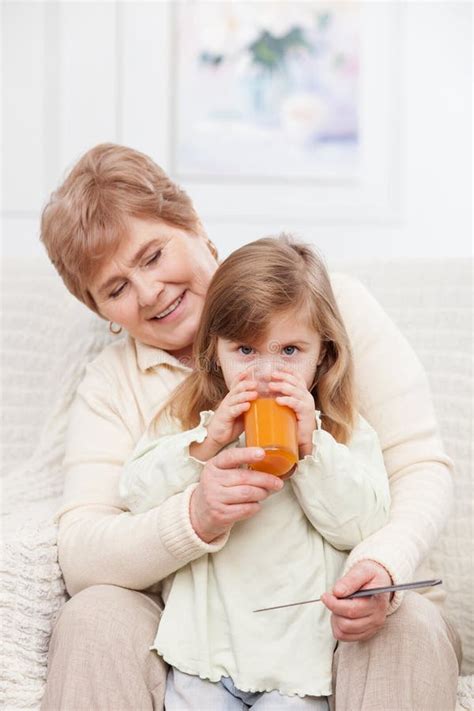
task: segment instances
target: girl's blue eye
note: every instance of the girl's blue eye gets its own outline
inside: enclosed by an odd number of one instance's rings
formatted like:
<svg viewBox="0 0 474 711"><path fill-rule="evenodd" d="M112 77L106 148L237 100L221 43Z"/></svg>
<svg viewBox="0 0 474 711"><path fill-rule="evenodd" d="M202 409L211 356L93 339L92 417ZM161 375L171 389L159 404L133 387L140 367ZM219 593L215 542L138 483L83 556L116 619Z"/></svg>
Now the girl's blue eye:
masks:
<svg viewBox="0 0 474 711"><path fill-rule="evenodd" d="M294 354L298 349L296 346L290 345L283 348L283 353L286 355L290 356Z"/></svg>
<svg viewBox="0 0 474 711"><path fill-rule="evenodd" d="M150 259L146 262L146 266L148 266L152 264L157 261L157 260L161 254L161 250L159 250L153 254Z"/></svg>
<svg viewBox="0 0 474 711"><path fill-rule="evenodd" d="M238 350L239 350L241 354L245 355L249 355L251 354L253 350L252 348L248 346L243 345L241 346L240 346Z"/></svg>

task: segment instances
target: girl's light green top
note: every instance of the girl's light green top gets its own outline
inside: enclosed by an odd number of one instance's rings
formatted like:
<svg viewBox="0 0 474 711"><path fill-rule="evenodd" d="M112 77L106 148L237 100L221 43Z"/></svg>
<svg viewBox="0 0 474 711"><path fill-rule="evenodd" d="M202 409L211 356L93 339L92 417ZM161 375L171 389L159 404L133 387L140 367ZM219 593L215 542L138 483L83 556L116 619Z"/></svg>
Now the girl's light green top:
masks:
<svg viewBox="0 0 474 711"><path fill-rule="evenodd" d="M300 461L295 472L281 491L265 500L259 513L234 525L225 544L220 550L200 556L163 581L164 611L153 647L170 664L184 672L217 682L223 676L230 676L238 688L245 691L278 691L285 695L331 695L331 666L335 643L331 631L329 610L319 603L262 613L253 613L257 608L317 597L332 586L341 574L349 551L384 525L388 520L390 500L387 476L377 434L360 415L351 440L347 446L337 443L332 436L321 428L320 412L316 412L312 454ZM189 443L203 441L207 435L206 426L213 412L202 412L199 427L180 433L178 424L164 418L162 426L146 432L124 469L120 485L120 492L128 509L137 514L150 510L199 481L203 464L189 455ZM231 446L246 446L243 436Z"/></svg>

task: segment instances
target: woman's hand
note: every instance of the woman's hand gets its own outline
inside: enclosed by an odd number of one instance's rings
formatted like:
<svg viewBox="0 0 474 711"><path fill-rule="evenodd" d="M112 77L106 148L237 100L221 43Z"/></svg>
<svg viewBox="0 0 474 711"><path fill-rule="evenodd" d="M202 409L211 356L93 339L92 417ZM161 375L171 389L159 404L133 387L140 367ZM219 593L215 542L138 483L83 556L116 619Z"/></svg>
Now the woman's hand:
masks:
<svg viewBox="0 0 474 711"><path fill-rule="evenodd" d="M384 567L374 561L365 560L358 563L342 578L334 585L333 594L325 593L321 596L321 600L332 613L331 620L333 635L335 639L343 641L360 641L370 639L383 625L386 619L390 596L388 593L380 594L369 597L346 600L338 599L361 589L375 587L382 587L394 584L391 577Z"/></svg>
<svg viewBox="0 0 474 711"><path fill-rule="evenodd" d="M291 408L296 414L298 429L298 438L299 454L301 458L312 453L313 446L312 441L312 436L316 426L315 417L315 405L313 396L308 390L304 379L302 375L292 370L279 369L272 374L272 379L269 386L272 391L282 393L275 398L277 403Z"/></svg>
<svg viewBox="0 0 474 711"><path fill-rule="evenodd" d="M260 511L260 503L271 494L280 490L284 484L277 476L239 467L244 464L249 464L263 458L265 454L263 449L253 447L249 448L235 448L224 450L205 464L200 481L190 499L190 517L192 526L199 537L208 543L229 530L235 522L250 518Z"/></svg>

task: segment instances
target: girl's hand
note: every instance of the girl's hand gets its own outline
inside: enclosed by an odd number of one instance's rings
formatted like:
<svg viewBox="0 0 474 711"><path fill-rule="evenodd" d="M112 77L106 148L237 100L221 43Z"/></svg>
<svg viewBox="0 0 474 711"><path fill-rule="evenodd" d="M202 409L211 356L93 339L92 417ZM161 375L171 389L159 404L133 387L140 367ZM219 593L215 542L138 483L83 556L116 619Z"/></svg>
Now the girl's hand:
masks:
<svg viewBox="0 0 474 711"><path fill-rule="evenodd" d="M243 415L250 407L250 401L257 399L256 382L250 379L248 372L244 371L237 376L228 393L224 398L216 410L207 427L208 434L206 441L209 440L209 445L215 448L215 454L228 444L241 435L244 429Z"/></svg>
<svg viewBox="0 0 474 711"><path fill-rule="evenodd" d="M234 448L223 451L206 463L203 469L199 483L192 494L190 502L190 518L192 526L199 537L208 543L229 530L235 522L250 518L260 511L262 501L273 493L280 491L284 484L279 478L273 475L239 467L246 464L250 464L264 457L264 450L253 447L251 448Z"/></svg>
<svg viewBox="0 0 474 711"><path fill-rule="evenodd" d="M282 393L275 398L277 403L291 408L296 414L298 429L298 441L300 458L312 453L312 434L316 427L315 416L315 405L313 396L307 389L305 380L302 375L288 368L288 370L281 368L273 373L269 386L272 391Z"/></svg>
<svg viewBox="0 0 474 711"><path fill-rule="evenodd" d="M385 624L390 597L389 593L380 594L369 597L344 600L338 599L363 588L388 586L393 584L391 577L383 566L371 560L363 560L358 563L342 578L335 585L332 593L325 593L321 596L321 600L332 613L331 618L331 623L334 639L344 641L360 641L370 639Z"/></svg>

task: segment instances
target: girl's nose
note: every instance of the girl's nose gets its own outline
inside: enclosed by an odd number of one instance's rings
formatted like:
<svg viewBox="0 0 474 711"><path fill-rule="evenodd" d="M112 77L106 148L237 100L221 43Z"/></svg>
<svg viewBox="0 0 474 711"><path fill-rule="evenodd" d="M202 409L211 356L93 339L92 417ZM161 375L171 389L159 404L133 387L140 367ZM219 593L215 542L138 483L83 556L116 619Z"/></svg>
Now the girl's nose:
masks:
<svg viewBox="0 0 474 711"><path fill-rule="evenodd" d="M142 279L137 286L138 300L140 307L153 306L163 289L163 283L159 281Z"/></svg>

